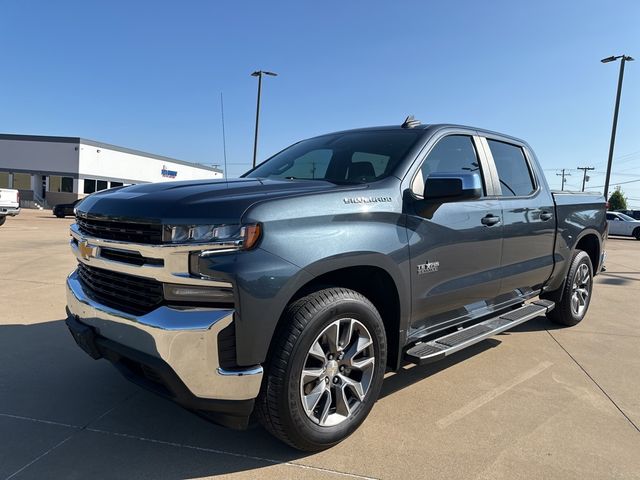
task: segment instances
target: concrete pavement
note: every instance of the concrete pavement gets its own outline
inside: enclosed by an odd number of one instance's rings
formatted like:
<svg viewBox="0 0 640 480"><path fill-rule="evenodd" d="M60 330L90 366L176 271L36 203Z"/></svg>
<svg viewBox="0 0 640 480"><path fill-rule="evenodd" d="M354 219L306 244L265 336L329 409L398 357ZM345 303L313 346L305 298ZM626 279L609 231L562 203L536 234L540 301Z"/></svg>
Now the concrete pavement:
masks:
<svg viewBox="0 0 640 480"><path fill-rule="evenodd" d="M341 445L312 456L289 449L258 428L245 432L235 432L213 425L169 402L151 395L126 381L105 361L94 361L77 348L64 326L64 278L75 266L68 247L68 227L72 219L60 220L45 211L25 210L0 228L0 478L147 478L178 479L220 476L231 478L405 478L488 479L549 478L565 479L640 478L640 324L636 302L640 292L640 241L611 238L608 243L608 271L598 278L589 314L579 326L560 329L541 317L435 364L422 367L407 366L402 372L386 376L382 397L363 426Z"/></svg>

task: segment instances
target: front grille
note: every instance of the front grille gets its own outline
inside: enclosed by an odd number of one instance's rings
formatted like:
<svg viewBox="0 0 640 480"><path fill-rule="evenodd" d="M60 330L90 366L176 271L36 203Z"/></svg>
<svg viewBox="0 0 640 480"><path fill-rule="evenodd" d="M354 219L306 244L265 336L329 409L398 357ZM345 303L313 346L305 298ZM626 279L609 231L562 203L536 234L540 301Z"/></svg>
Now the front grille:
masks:
<svg viewBox="0 0 640 480"><path fill-rule="evenodd" d="M162 244L162 225L158 224L150 224L91 219L77 216L76 222L81 232L99 238L121 241L149 244Z"/></svg>
<svg viewBox="0 0 640 480"><path fill-rule="evenodd" d="M100 250L100 257L106 259L139 266L145 265L164 266L164 259L159 259L144 257L138 252L134 252L102 247Z"/></svg>
<svg viewBox="0 0 640 480"><path fill-rule="evenodd" d="M78 266L78 274L81 282L86 291L87 295L106 306L135 315L144 315L163 303L163 288L161 283L154 280L88 266L80 262Z"/></svg>

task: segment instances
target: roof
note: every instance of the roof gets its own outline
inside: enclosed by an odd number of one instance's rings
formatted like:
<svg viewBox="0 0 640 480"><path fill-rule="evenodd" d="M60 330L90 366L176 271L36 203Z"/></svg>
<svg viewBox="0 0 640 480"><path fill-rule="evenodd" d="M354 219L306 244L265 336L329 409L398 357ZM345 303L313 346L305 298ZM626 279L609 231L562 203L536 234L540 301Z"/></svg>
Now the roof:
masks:
<svg viewBox="0 0 640 480"><path fill-rule="evenodd" d="M6 134L0 133L0 140L29 141L57 143L77 144L88 145L112 150L146 157L155 159L184 165L220 173L222 173L221 169L200 164L142 151L114 145L93 140L77 137L49 136L36 135Z"/></svg>
<svg viewBox="0 0 640 480"><path fill-rule="evenodd" d="M522 143L526 143L524 140L510 135L482 128L471 126L458 124L444 123L421 124L410 128L406 128L399 125L376 126L350 129L327 133L316 136L321 137L327 135L364 132L387 131L405 131L409 132L414 131L421 131L426 135L428 130L431 132L442 129L454 129L473 130L485 135L494 135Z"/></svg>

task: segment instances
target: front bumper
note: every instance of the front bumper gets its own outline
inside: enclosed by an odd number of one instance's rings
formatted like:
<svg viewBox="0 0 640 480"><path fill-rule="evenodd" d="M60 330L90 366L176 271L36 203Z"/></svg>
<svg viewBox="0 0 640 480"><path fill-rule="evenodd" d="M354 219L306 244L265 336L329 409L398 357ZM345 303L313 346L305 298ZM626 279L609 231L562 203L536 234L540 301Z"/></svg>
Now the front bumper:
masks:
<svg viewBox="0 0 640 480"><path fill-rule="evenodd" d="M249 413L261 386L263 371L261 366L236 370L226 370L220 367L218 357L218 333L233 321L233 310L227 309L198 308L180 309L162 306L147 314L138 317L110 308L95 301L85 294L76 272L67 277L67 293L68 323L72 333L86 326L90 327L98 356L108 358L129 378L145 387L150 388L149 381L158 385L151 389L195 410L210 411L223 411L232 407L229 402L244 403L243 411L230 414Z"/></svg>
<svg viewBox="0 0 640 480"><path fill-rule="evenodd" d="M19 214L20 212L20 208L18 207L0 207L0 214L7 216L15 216Z"/></svg>

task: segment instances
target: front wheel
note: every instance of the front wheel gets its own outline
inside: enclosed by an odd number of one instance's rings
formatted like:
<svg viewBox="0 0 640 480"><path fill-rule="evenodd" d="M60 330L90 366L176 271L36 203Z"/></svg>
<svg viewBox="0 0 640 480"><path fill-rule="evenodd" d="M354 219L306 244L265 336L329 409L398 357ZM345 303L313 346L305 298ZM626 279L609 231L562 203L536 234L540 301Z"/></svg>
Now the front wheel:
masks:
<svg viewBox="0 0 640 480"><path fill-rule="evenodd" d="M0 216L0 226L2 226L4 224L6 220L6 216Z"/></svg>
<svg viewBox="0 0 640 480"><path fill-rule="evenodd" d="M258 415L265 428L281 440L298 449L306 451L319 451L335 445L355 431L368 415L379 394L385 370L387 349L384 325L378 312L370 301L357 292L342 288L327 288L313 293L293 303L286 311L283 326L278 333L266 371L266 375L258 402Z"/></svg>
<svg viewBox="0 0 640 480"><path fill-rule="evenodd" d="M563 289L562 299L548 315L551 320L562 325L573 326L580 322L586 314L591 300L593 285L593 267L589 256L585 251L577 250L573 255L571 263Z"/></svg>

